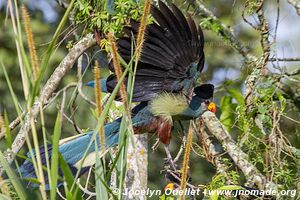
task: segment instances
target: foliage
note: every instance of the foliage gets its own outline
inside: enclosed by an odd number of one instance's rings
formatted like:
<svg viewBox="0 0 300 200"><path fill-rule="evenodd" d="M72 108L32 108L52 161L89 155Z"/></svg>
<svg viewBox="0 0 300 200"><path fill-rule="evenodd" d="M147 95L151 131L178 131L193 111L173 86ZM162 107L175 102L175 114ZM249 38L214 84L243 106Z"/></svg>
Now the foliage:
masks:
<svg viewBox="0 0 300 200"><path fill-rule="evenodd" d="M124 25L128 25L131 19L139 21L142 14L144 1L126 0L115 0L117 1L109 0L91 0L93 1L87 0L80 0L75 3L73 11L74 19L75 23L84 26L84 32L90 32L95 29L100 30L105 34L109 32L119 36L121 32Z"/></svg>
<svg viewBox="0 0 300 200"><path fill-rule="evenodd" d="M286 104L286 100L278 90L278 84L277 80L271 77L262 77L258 83L255 97L251 105L245 105L240 93L236 90L230 89L226 89L228 95L223 97L221 101L221 108L222 112L220 119L229 131L235 126L238 131L238 143L249 156L253 164L254 164L260 169L267 173L267 177L277 183L281 183L282 189L295 188L297 177L295 173L297 159L294 157L292 152L286 152L287 146L288 145L286 139L285 139L278 123L280 116L285 115ZM276 145L273 140L276 134L280 139L276 140ZM270 156L269 160L265 160L266 156Z"/></svg>
<svg viewBox="0 0 300 200"><path fill-rule="evenodd" d="M282 77L278 78L271 75L261 76L256 86L251 104L246 104L243 94L243 83L249 71L259 64L255 62L245 64L230 62L236 58L236 53L227 45L230 38L225 33L225 28L220 21L227 21L233 24L240 23L241 8L233 11L230 4L222 4L211 2L205 2L216 10L217 18L205 17L199 19L199 23L205 30L205 37L208 42L221 42L223 46L206 45L206 58L209 67L201 77L201 81L216 81L214 75L220 70L231 68L239 69L239 79L229 80L225 77L216 77L221 79L215 98L216 102L220 102L220 119L223 124L236 140L239 146L248 154L251 161L268 179L278 183L280 189L294 189L299 181L299 126L286 120L283 116L299 117L298 112L290 97L283 93L279 85L292 85ZM106 33L110 32L118 36L122 35L122 27L129 24L131 19L140 20L143 8L144 1L124 0L109 1L85 0L77 0L74 4L70 13L66 12L65 17L57 25L57 32L49 35L51 25L42 23L38 19L40 15L31 13L34 19L31 24L37 45L37 52L42 59L42 71L39 82L34 81L30 64L30 55L27 50L27 42L23 34L22 22L20 18L16 19L19 26L17 34L13 34L13 28L10 23L0 34L0 50L1 54L0 81L1 102L4 106L4 111L0 110L3 114L5 130L5 139L1 140L1 151L10 148L15 137L16 129L9 130L9 123L18 116L31 104L45 80L51 71L62 59L65 54L62 49L68 45L56 46L68 17L75 23L78 33L82 36L96 29ZM193 154L191 158L191 168L192 184L205 185L205 189L223 189L234 190L246 182L245 178L235 166L230 158L222 151L221 161L226 167L225 175L216 174L215 169L205 160L204 151L200 148L201 158L197 155ZM67 99L71 99L63 114L70 115L84 133L96 126L96 132L105 121L111 121L126 113L123 106L118 105L110 98L100 118L97 117L94 107L78 97L77 88L68 88L65 95ZM56 118L60 112L56 107L64 106L63 95L58 95L58 99L47 108L33 126L39 131L43 133L38 135L39 143L46 145L50 143L56 144L53 151L57 151L60 133L59 126L63 126L62 138L67 136L74 131L74 125L61 116ZM121 145L121 149L114 158L109 152L104 160L98 159L96 167L91 171L96 180L81 178L81 183L88 182L86 190L102 194L109 195L116 199L120 193L114 194L108 184L116 167L119 171L118 176L118 185L122 184L125 167L118 162L126 158L121 152L127 147ZM76 177L72 176L69 168L59 154L52 162L54 166L48 166L42 170L49 173L54 185L57 180L64 180L69 184L63 189L68 199L81 198L81 193L75 183ZM0 151L0 160L6 169L9 180L7 184L9 192L8 196L14 199L23 198L27 195L32 197L34 193L40 195L41 191L30 191L25 189L17 177L17 171L11 170ZM163 168L162 155L161 151L149 152L149 183L156 189L160 189L165 184L164 178L158 176L158 170ZM65 88L71 81L79 82L83 79L90 79L92 73L86 70L82 78L75 79L76 70L71 70L61 84L61 88ZM238 36L247 41L257 37L254 32L248 30L238 32ZM250 15L254 14L257 7L257 1L248 1L245 14ZM20 80L22 70L26 73L29 85L23 85ZM109 51L108 41L103 39L100 46ZM174 133L174 138L179 144L172 143L174 149L178 149L181 143ZM124 121L122 125L122 133L127 132L128 122ZM18 55L25 67L22 69L17 67ZM59 177L56 172L58 165L62 170L63 176ZM31 102L24 95L25 89L30 92ZM33 154L31 138L27 142L29 150ZM255 45L251 51L259 55L262 51L257 49ZM205 198L215 199L226 199L217 195ZM15 162L18 169L18 161L27 149L20 152L19 159ZM58 195L53 190L49 196L53 199ZM15 38L20 49L10 48L15 45ZM161 196L161 199L174 199L174 197ZM188 7L186 11L192 13L197 12ZM92 99L94 95L87 91L88 97ZM240 1L236 6L245 7ZM175 1L176 5L181 5L182 1ZM45 41L51 41L50 45L44 45ZM33 182L38 184L40 180L34 179ZM69 41L69 46L74 45ZM49 51L44 51L47 46ZM188 6L182 5L183 9ZM78 38L72 39L76 42Z"/></svg>

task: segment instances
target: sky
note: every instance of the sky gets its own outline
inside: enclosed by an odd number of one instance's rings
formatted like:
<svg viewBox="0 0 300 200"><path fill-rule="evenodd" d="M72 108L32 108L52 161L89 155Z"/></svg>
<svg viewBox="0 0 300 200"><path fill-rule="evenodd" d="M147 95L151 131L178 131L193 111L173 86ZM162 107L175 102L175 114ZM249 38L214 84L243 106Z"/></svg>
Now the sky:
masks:
<svg viewBox="0 0 300 200"><path fill-rule="evenodd" d="M27 4L26 2L27 7L31 10L40 10L43 14L43 15L45 22L50 23L52 23L58 20L58 15L55 9L56 5L57 7L57 2L54 0L27 0ZM7 2L7 0L0 0L0 9L4 10L6 6Z"/></svg>

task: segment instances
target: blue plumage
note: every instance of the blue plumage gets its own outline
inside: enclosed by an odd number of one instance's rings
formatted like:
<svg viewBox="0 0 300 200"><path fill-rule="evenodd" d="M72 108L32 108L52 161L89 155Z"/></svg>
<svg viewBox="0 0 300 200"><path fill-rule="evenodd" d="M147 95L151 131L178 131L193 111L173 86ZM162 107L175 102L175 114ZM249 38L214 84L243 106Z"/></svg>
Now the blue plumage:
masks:
<svg viewBox="0 0 300 200"><path fill-rule="evenodd" d="M103 92L107 93L108 91L107 92L106 81L108 80L104 79L101 79L100 82L102 92ZM90 80L87 84L86 82L86 86L95 87L95 81L93 80L91 82Z"/></svg>
<svg viewBox="0 0 300 200"><path fill-rule="evenodd" d="M63 139L63 140L67 141L60 145L59 150L60 153L64 159L68 164L74 176L77 172L77 170L85 153L95 131L89 131L83 135L68 141L69 140ZM146 102L142 102L142 103L136 106L132 110L132 121L134 126L146 126L150 122L151 116L153 117L150 112ZM112 147L118 143L119 135L119 129L122 118L119 118L114 121L105 125L104 128L106 140L106 148ZM31 160L31 153L27 153L27 157L30 158L26 160L20 168L21 173L23 178L36 178L33 164ZM94 164L95 159L89 160L87 157L95 152L95 143L93 142L87 152L87 156L85 160L84 162L86 162L82 168L81 167L80 175L82 174ZM40 152L43 166L46 166L46 159L45 150L44 146L40 146ZM48 145L46 149L48 152L49 158L49 162L51 159L52 145ZM99 134L96 134L96 140L100 150ZM44 173L46 182L48 182L47 172ZM30 183L32 187L36 187L39 185ZM59 175L62 176L62 172L59 168ZM49 185L47 184L45 189L49 190ZM36 152L32 152L34 156ZM61 182L57 185L60 186Z"/></svg>
<svg viewBox="0 0 300 200"><path fill-rule="evenodd" d="M66 142L59 146L59 151L64 159L68 164L74 176L77 173L77 169L84 154L85 153L95 131L90 131L85 134L72 140ZM118 135L120 120L116 120L115 122L109 123L104 127L106 138L106 143L107 147L111 147L118 143L118 139L119 135ZM20 168L21 173L23 178L36 178L34 167L31 160L31 153L28 153L27 155L29 159L26 160ZM43 166L46 166L46 159L45 150L44 146L40 146L40 154ZM95 143L93 142L87 152L87 156L95 152ZM52 145L48 145L46 149L48 152L49 157L49 161L51 161ZM93 162L88 166L84 166L81 170L80 174L84 173L88 168L94 164ZM100 148L99 141L99 136L100 135L96 134L98 147ZM47 172L44 173L46 182L48 182ZM59 175L63 175L59 168ZM49 189L49 185L47 184L45 189ZM30 184L34 187L38 185L35 184ZM34 154L35 156L35 152L31 152Z"/></svg>
<svg viewBox="0 0 300 200"><path fill-rule="evenodd" d="M190 17L186 19L176 6L172 5L172 11L163 3L159 1L159 7L152 6L151 12L156 22L147 26L147 36L143 44L143 50L137 66L133 91L132 102L141 102L131 110L134 133L140 134L145 132L156 133L163 144L167 146L170 141L173 124L172 120L189 120L200 116L204 111L201 106L213 97L213 86L209 84L198 87L194 89L195 95L185 109L180 113L170 114L167 120L162 116L153 114L151 110L151 104L148 102L159 98L161 93L170 93L183 94L184 102L188 104L188 98L192 93L199 75L203 68L204 64L204 54L203 50L204 42L202 28L197 28L195 23ZM95 132L91 131L83 135L63 141L59 148L59 152L68 164L74 175L76 174L81 163L83 164L80 174L84 173L90 167L95 163L95 144L92 144L88 150L88 154L83 163L81 161ZM126 35L117 41L119 55L123 58L125 62L129 63L131 59L132 51L135 47L131 45L134 44L132 34L136 36L139 26L139 22L131 21L131 26L123 28ZM118 143L121 117L113 122L106 124L104 127L107 148L114 146ZM107 79L101 79L100 82L102 91L108 93L112 92L117 84L118 80L115 74L111 74ZM20 168L23 177L28 178L36 178L34 168L29 158ZM42 164L46 166L45 148L41 147ZM52 146L50 144L46 149L51 159ZM90 81L86 85L91 87L95 87L95 81ZM114 73L113 63L109 62L108 67ZM100 143L98 135L96 133L98 148ZM128 77L125 77L124 81L127 86ZM59 170L59 175L63 175L60 169ZM44 173L47 180L47 174Z"/></svg>

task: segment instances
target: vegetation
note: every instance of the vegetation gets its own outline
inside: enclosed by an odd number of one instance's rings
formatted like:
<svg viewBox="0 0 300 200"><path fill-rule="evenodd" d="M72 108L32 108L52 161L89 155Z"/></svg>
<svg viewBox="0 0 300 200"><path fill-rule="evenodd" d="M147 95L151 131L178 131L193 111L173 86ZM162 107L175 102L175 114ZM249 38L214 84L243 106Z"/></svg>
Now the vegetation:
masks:
<svg viewBox="0 0 300 200"><path fill-rule="evenodd" d="M137 48L130 63L126 63L118 57L115 48L115 40L122 35L123 27L130 24L130 20L138 20L145 24L152 23L153 19L147 13L147 4L151 1L119 0L77 0L63 1L66 8L56 5L54 7L61 20L52 23L43 21L42 10L27 10L34 7L29 2L7 0L6 7L1 7L0 20L4 27L0 34L0 162L6 172L0 176L1 193L0 197L5 199L24 199L28 198L53 199L61 198L72 199L124 199L122 192L125 186L127 152L133 133L130 116L131 98L133 90L135 69L134 61L138 60L141 48ZM299 22L300 18L290 1L247 0L238 2L233 0L207 2L174 0L173 3L192 16L205 31L205 45L206 63L204 72L200 77L199 83L213 82L217 89L214 100L218 107L217 116L235 142L239 149L247 154L247 160L270 182L275 183L277 190L294 190L300 193L300 126L299 57L299 43L295 34L290 38L285 38L287 24ZM171 146L172 152L175 156L181 147L187 151L179 157L179 165L184 164L181 172L183 177L191 177L189 184L202 190L239 190L242 184L261 189L236 163L222 142L206 128L201 119L184 124L185 134L202 131L203 135L194 134L192 143L182 147L183 141L179 125L175 124ZM122 120L118 147L111 150L102 158L97 157L95 166L77 181L78 173L74 178L70 169L58 151L59 139L81 134L94 129L93 139L99 133L103 139L103 124L113 121L121 115L125 116ZM148 153L148 163L141 164L148 166L148 188L162 190L167 184L163 148L159 147ZM114 66L119 66L118 85L110 97L100 91L100 85L96 85L95 90L84 85L91 79L97 80L108 75L107 64L109 56L113 58ZM75 59L53 92L47 92L47 82L63 62L82 41L84 47L82 56ZM34 189L26 189L26 180L19 178L19 167L27 157L26 152L33 162L38 179L29 180L41 186ZM43 166L39 153L38 146L52 144L51 165ZM223 195L202 194L195 198L204 199L229 199ZM167 196L162 194L148 199L177 199L180 195ZM43 177L44 172L49 175L51 190L45 192L46 182ZM140 30L137 47L143 44L144 30ZM149 147L155 146L156 136L149 135ZM115 96L121 89L122 103L114 101ZM122 81L127 73L130 78L126 89ZM26 116L29 112L36 113L36 117L30 119L28 124ZM65 181L65 185L57 190L54 189L58 181ZM17 151L16 157L10 164L9 153ZM97 44L90 37L91 33L102 37L96 39ZM297 199L291 196L278 196L278 199ZM214 147L215 155L209 150L210 143ZM287 42L295 43L295 48L288 47ZM58 176L58 168L62 169L63 177ZM188 184L183 180L181 188ZM18 138L21 132L25 138ZM27 142L21 146L19 141ZM97 149L99 153L106 149ZM188 195L185 199L193 199ZM95 144L91 141L90 146Z"/></svg>

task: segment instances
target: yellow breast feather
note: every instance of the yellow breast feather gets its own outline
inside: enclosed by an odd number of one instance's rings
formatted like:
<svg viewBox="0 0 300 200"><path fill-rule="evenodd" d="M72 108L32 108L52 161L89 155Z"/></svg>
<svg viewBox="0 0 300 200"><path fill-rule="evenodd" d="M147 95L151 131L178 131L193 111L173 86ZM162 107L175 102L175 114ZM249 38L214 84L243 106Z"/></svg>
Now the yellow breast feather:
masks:
<svg viewBox="0 0 300 200"><path fill-rule="evenodd" d="M172 116L178 115L188 108L188 104L187 100L183 95L170 93L163 93L154 99L150 101L150 109L151 113L155 116L161 116L167 119L168 120L172 120Z"/></svg>

